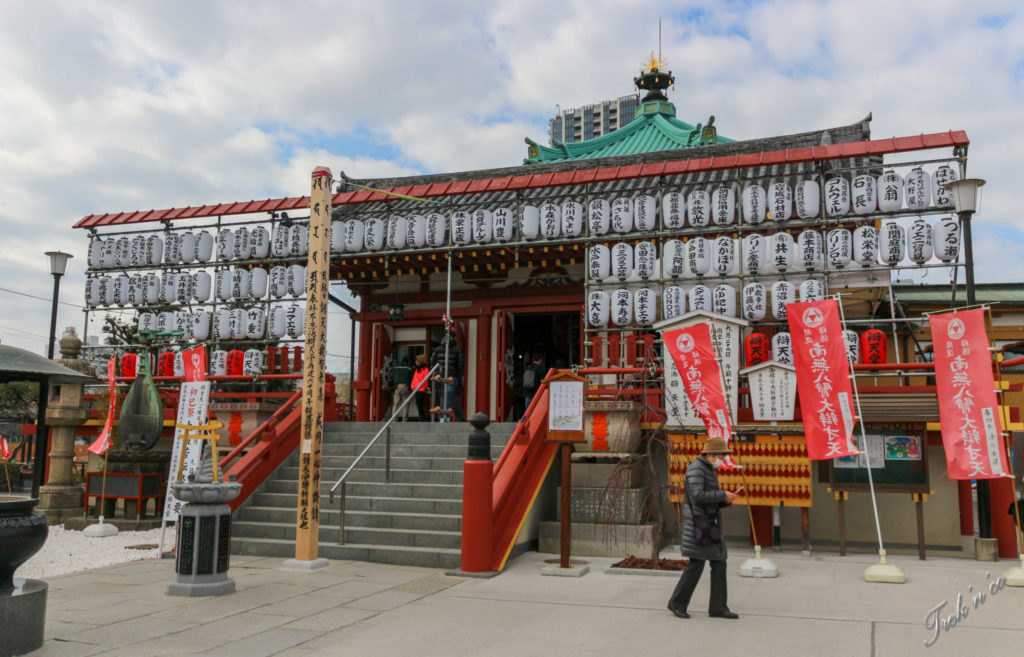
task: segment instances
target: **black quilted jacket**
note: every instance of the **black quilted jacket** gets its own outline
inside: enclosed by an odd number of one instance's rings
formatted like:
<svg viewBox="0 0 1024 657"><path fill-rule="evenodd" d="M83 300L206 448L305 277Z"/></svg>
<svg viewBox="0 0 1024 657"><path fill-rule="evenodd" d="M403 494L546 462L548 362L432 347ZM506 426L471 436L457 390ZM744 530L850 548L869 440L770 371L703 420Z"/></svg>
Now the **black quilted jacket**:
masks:
<svg viewBox="0 0 1024 657"><path fill-rule="evenodd" d="M704 456L700 456L688 466L685 477L686 496L690 499L682 504L681 552L684 557L706 560L723 560L727 558L727 551L724 541L710 545L698 545L695 539L693 513L711 516L718 514L720 509L727 506L725 491L720 489L716 469ZM719 524L721 528L721 518Z"/></svg>

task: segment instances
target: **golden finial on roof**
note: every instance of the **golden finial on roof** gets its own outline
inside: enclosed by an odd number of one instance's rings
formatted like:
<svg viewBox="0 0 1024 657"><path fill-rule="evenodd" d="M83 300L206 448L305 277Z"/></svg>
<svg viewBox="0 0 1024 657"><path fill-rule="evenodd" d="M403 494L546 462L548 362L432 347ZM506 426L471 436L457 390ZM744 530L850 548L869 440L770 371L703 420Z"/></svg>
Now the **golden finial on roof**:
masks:
<svg viewBox="0 0 1024 657"><path fill-rule="evenodd" d="M665 59L658 56L652 51L648 58L645 59L644 64L644 71L647 72L661 71L667 63Z"/></svg>

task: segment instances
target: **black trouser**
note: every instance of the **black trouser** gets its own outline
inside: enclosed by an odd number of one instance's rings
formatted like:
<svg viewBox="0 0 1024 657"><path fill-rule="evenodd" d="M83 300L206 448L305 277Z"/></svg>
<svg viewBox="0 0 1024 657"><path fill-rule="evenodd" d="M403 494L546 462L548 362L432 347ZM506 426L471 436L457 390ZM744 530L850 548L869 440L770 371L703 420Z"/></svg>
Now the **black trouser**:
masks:
<svg viewBox="0 0 1024 657"><path fill-rule="evenodd" d="M705 560L690 558L687 566L680 578L670 599L669 606L674 609L682 611L687 611L690 600L704 570ZM727 598L726 560L711 560L711 587L709 607L709 614L716 614L728 611Z"/></svg>

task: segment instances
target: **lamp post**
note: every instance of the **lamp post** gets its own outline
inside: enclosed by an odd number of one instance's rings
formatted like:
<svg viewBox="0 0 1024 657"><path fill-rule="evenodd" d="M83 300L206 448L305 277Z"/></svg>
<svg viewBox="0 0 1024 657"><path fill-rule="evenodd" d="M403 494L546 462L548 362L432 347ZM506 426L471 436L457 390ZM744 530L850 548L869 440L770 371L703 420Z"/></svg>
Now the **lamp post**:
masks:
<svg viewBox="0 0 1024 657"><path fill-rule="evenodd" d="M978 189L985 184L985 180L970 178L946 183L943 187L952 194L955 209L961 224L963 236L966 296L966 306L976 305L976 299L971 221L972 216L977 210ZM990 509L990 489L988 480L982 479L977 482L977 497L979 538L992 539L992 523Z"/></svg>
<svg viewBox="0 0 1024 657"><path fill-rule="evenodd" d="M52 360L54 356L56 336L55 337L58 306L60 279L66 272L67 261L73 257L72 255L58 251L49 251L44 254L49 258L49 264L50 272L54 279L54 285L52 299L51 319L48 345L47 352L47 357Z"/></svg>

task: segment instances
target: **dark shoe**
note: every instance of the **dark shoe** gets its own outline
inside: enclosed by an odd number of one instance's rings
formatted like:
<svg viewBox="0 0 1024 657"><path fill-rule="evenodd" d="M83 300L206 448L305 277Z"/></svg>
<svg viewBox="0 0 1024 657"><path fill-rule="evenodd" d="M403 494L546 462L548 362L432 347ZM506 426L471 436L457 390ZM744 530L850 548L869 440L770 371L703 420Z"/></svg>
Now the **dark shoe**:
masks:
<svg viewBox="0 0 1024 657"><path fill-rule="evenodd" d="M709 613L709 616L714 618L737 619L740 617L736 613L729 611L714 613Z"/></svg>
<svg viewBox="0 0 1024 657"><path fill-rule="evenodd" d="M673 613L676 617L686 619L690 618L689 614L685 610L681 610L668 605L668 610Z"/></svg>

